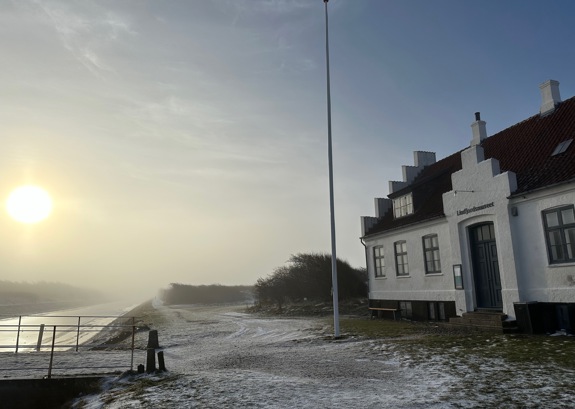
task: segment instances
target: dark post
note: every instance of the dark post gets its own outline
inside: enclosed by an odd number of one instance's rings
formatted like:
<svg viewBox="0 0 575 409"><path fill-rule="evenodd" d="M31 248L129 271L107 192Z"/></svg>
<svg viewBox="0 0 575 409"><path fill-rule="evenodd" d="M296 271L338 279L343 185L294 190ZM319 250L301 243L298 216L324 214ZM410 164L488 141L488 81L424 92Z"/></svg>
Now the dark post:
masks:
<svg viewBox="0 0 575 409"><path fill-rule="evenodd" d="M79 316L78 319L77 329L76 340L76 352L78 352L79 344L80 328L81 320L81 316Z"/></svg>
<svg viewBox="0 0 575 409"><path fill-rule="evenodd" d="M56 334L56 325L54 325L53 328L53 334L52 338L51 349L50 360L49 365L47 378L50 379L51 379L51 377L53 362L54 351Z"/></svg>
<svg viewBox="0 0 575 409"><path fill-rule="evenodd" d="M135 336L135 326L133 323L132 328L131 349L131 360L130 371L134 370L133 369L134 359L134 354Z"/></svg>
<svg viewBox="0 0 575 409"><path fill-rule="evenodd" d="M147 350L146 371L147 373L151 373L155 371L156 370L155 361L155 350L152 348L148 348Z"/></svg>
<svg viewBox="0 0 575 409"><path fill-rule="evenodd" d="M165 363L164 359L164 355L163 351L159 351L157 355L158 355L158 361L159 371L166 371Z"/></svg>
<svg viewBox="0 0 575 409"><path fill-rule="evenodd" d="M149 336L147 348L160 348L158 338L158 334L157 330L150 330L149 332Z"/></svg>
<svg viewBox="0 0 575 409"><path fill-rule="evenodd" d="M19 346L19 342L21 326L22 316L19 316L18 327L16 341L15 353L18 353Z"/></svg>

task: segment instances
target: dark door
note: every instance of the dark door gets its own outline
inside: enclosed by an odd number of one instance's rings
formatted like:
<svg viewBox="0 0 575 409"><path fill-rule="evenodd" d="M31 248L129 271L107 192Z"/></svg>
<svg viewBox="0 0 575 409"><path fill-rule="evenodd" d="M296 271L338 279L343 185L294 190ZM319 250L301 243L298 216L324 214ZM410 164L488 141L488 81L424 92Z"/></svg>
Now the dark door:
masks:
<svg viewBox="0 0 575 409"><path fill-rule="evenodd" d="M498 261L497 247L495 242L494 227L492 223L488 223L472 227L470 231L474 281L477 306L479 308L502 310L501 284Z"/></svg>

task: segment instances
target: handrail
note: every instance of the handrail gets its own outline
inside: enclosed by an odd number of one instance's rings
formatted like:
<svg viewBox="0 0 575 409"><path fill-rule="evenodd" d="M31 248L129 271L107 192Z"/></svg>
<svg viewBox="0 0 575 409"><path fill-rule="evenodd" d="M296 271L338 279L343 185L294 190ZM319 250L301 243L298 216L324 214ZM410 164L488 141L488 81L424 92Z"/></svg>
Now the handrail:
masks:
<svg viewBox="0 0 575 409"><path fill-rule="evenodd" d="M125 347L119 350L130 351L130 364L129 369L133 371L134 363L135 337L137 330L136 317L118 316L40 316L34 315L35 318L78 318L77 324L23 324L22 319L29 316L18 316L18 324L0 324L0 332L15 332L16 345L0 345L0 350L13 349L16 354L22 349L33 350L39 353L49 348L50 360L47 368L36 368L28 366L24 368L10 368L9 371L24 370L33 370L48 369L47 378L51 378L54 365L54 355L56 351L69 352L74 349L76 353L81 349L94 351L99 348L113 348L117 351L119 347ZM126 344L96 341L92 341L94 336L82 343L80 335L86 335L92 333L101 333L106 330L115 331L131 338L130 346L126 348ZM89 318L115 318L114 322L108 325L92 324L82 324L82 319ZM22 343L21 334L38 332L38 342L34 345ZM118 366L99 365L83 369L104 369L119 368ZM118 320L132 321L128 324L117 324ZM70 343L70 334L75 333L75 342ZM80 367L67 365L65 369L79 369ZM44 343L45 334L49 334L46 340L49 344ZM58 343L58 334L60 336L62 343Z"/></svg>

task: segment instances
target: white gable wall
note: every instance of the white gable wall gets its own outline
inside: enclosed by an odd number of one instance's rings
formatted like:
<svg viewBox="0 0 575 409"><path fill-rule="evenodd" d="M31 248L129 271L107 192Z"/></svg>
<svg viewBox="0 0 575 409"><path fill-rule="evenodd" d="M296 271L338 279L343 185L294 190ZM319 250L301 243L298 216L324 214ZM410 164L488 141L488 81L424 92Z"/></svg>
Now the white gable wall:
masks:
<svg viewBox="0 0 575 409"><path fill-rule="evenodd" d="M509 202L508 198L516 188L516 181L515 174L508 172L500 173L499 164L496 159L490 159L484 160L483 148L479 146L472 146L461 153L462 163L462 169L452 174L452 191L443 194L444 211L448 221L450 231L452 247L452 258L455 264L462 264L464 287L464 305L460 304L462 299L458 298L457 310L472 311L477 307L471 253L469 231L471 227L480 223L492 222L494 225L502 290L503 312L510 316L514 316L514 310L513 303L518 301L518 290L513 241L511 235Z"/></svg>

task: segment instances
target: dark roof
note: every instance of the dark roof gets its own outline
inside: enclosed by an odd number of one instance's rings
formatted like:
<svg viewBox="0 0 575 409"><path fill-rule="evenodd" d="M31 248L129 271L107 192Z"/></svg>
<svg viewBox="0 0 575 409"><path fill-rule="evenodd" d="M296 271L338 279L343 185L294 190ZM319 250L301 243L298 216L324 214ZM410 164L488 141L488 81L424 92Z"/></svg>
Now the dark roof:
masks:
<svg viewBox="0 0 575 409"><path fill-rule="evenodd" d="M575 96L559 104L552 113L544 116L538 114L528 119L485 139L481 144L484 149L485 159L493 158L499 160L501 172L511 171L516 174L518 187L514 194L521 193L550 186L575 179L575 142L573 142L565 152L552 156L553 152L560 143L575 137ZM389 197L396 197L410 192L413 194L414 214L395 219L391 208L365 235L369 235L423 221L444 216L442 194L452 189L451 174L461 169L460 151L424 168L410 185L394 193Z"/></svg>

